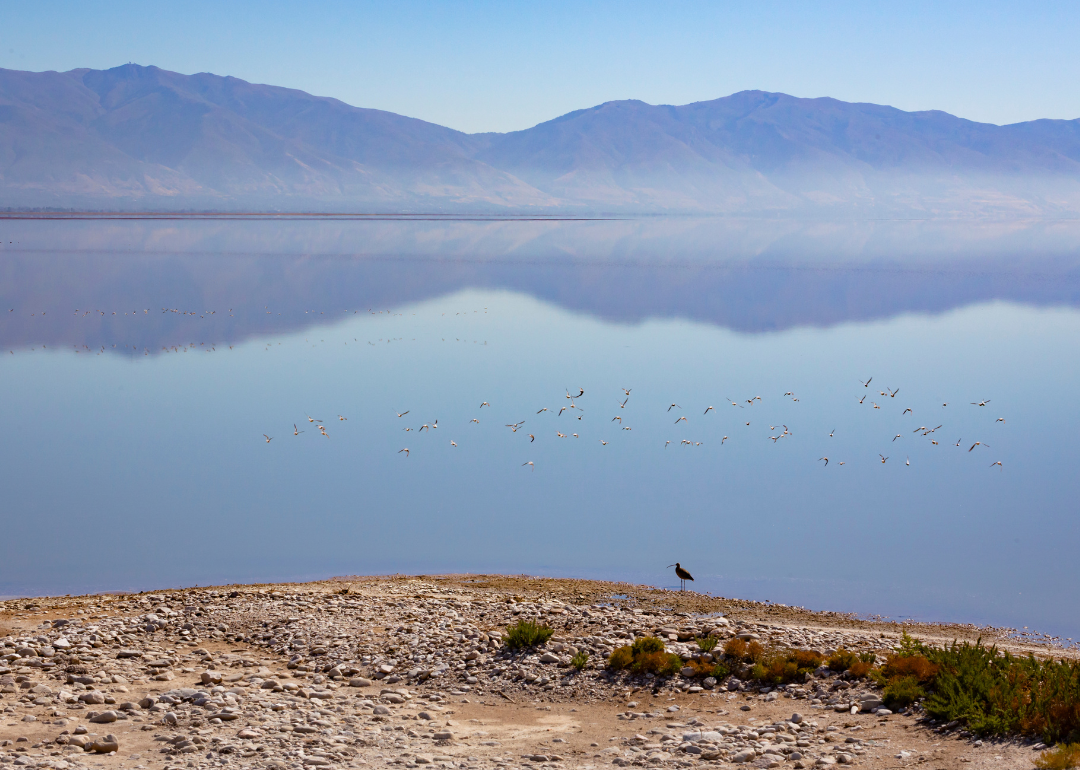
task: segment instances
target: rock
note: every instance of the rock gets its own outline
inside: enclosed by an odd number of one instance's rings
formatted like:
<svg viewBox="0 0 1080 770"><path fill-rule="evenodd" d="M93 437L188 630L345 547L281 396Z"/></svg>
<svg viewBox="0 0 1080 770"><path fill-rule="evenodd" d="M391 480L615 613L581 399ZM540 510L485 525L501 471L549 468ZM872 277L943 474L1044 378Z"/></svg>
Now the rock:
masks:
<svg viewBox="0 0 1080 770"><path fill-rule="evenodd" d="M418 719L425 720L433 720L434 718L430 713L426 711L422 711L417 714Z"/></svg>
<svg viewBox="0 0 1080 770"><path fill-rule="evenodd" d="M436 732L433 736L435 740L444 740L446 741L454 739L452 733L448 731L442 731L440 732Z"/></svg>
<svg viewBox="0 0 1080 770"><path fill-rule="evenodd" d="M68 649L73 646L70 641L63 637L61 637L53 642L53 647L60 650L64 650Z"/></svg>
<svg viewBox="0 0 1080 770"><path fill-rule="evenodd" d="M788 759L792 761L797 761L802 759L803 757L802 753L798 751L794 751L788 754Z"/></svg>
<svg viewBox="0 0 1080 770"><path fill-rule="evenodd" d="M377 671L382 674L387 675L391 674L394 670L394 666L387 664L383 664L377 667Z"/></svg>
<svg viewBox="0 0 1080 770"><path fill-rule="evenodd" d="M872 712L882 707L884 702L879 698L875 696L870 696L861 700L860 707L863 712Z"/></svg>
<svg viewBox="0 0 1080 770"><path fill-rule="evenodd" d="M230 721L238 719L240 715L231 711L226 710L209 715L208 718L212 719L215 718L225 721Z"/></svg>
<svg viewBox="0 0 1080 770"><path fill-rule="evenodd" d="M356 677L349 680L349 687L367 687L372 685L372 680L362 677Z"/></svg>
<svg viewBox="0 0 1080 770"><path fill-rule="evenodd" d="M547 663L547 664L560 662L560 658L556 655L550 652L546 652L538 659L542 663Z"/></svg>
<svg viewBox="0 0 1080 770"><path fill-rule="evenodd" d="M33 648L26 646L22 646L24 647L17 648L15 652L21 657L25 658L29 658L38 657L38 651Z"/></svg>
<svg viewBox="0 0 1080 770"><path fill-rule="evenodd" d="M247 729L243 729L238 732L237 737L243 739L254 739L260 737L259 733L252 730Z"/></svg>
<svg viewBox="0 0 1080 770"><path fill-rule="evenodd" d="M271 689L280 688L281 686L279 682L275 680L271 679L267 679L262 682L260 689Z"/></svg>
<svg viewBox="0 0 1080 770"><path fill-rule="evenodd" d="M202 683L207 685L212 684L220 684L223 680L223 676L220 672L208 670L202 673L200 677Z"/></svg>
<svg viewBox="0 0 1080 770"><path fill-rule="evenodd" d="M33 715L28 714L23 716L21 721L26 722L37 722L37 717Z"/></svg>
<svg viewBox="0 0 1080 770"><path fill-rule="evenodd" d="M175 712L170 711L165 713L163 717L163 721L167 724L175 726L178 722L178 718Z"/></svg>
<svg viewBox="0 0 1080 770"><path fill-rule="evenodd" d="M801 713L795 712L792 716L789 721L795 724L800 724L804 721L804 717Z"/></svg>
<svg viewBox="0 0 1080 770"><path fill-rule="evenodd" d="M134 702L128 701L123 703L118 706L118 710L123 711L136 711L140 709L140 705Z"/></svg>
<svg viewBox="0 0 1080 770"><path fill-rule="evenodd" d="M149 709L157 703L157 698L153 696L147 696L139 701L139 706L144 709Z"/></svg>
<svg viewBox="0 0 1080 770"><path fill-rule="evenodd" d="M373 707L373 713L377 715L388 716L392 714L391 710L387 706L379 704Z"/></svg>
<svg viewBox="0 0 1080 770"><path fill-rule="evenodd" d="M743 763L751 761L755 758L755 751L747 749L738 752L734 756L730 757L730 761L736 763Z"/></svg>
<svg viewBox="0 0 1080 770"><path fill-rule="evenodd" d="M109 710L109 711L102 712L90 717L89 722L98 724L111 723L117 721L118 716L116 711Z"/></svg>
<svg viewBox="0 0 1080 770"><path fill-rule="evenodd" d="M697 672L693 667L687 666L680 669L680 675L686 678L690 678L695 676Z"/></svg>
<svg viewBox="0 0 1080 770"><path fill-rule="evenodd" d="M83 693L78 696L79 701L88 704L96 705L105 703L105 694L98 691L92 691Z"/></svg>
<svg viewBox="0 0 1080 770"><path fill-rule="evenodd" d="M702 686L706 689L711 689L715 688L717 684L717 678L710 676L705 678L702 682Z"/></svg>
<svg viewBox="0 0 1080 770"><path fill-rule="evenodd" d="M121 649L117 654L117 659L134 658L140 658L144 655L141 651L132 649Z"/></svg>
<svg viewBox="0 0 1080 770"><path fill-rule="evenodd" d="M99 738L95 740L86 747L86 750L98 753L109 753L118 751L119 747L117 738L110 733L103 738Z"/></svg>
<svg viewBox="0 0 1080 770"><path fill-rule="evenodd" d="M875 711L877 716L888 716L894 714L891 710L884 708L880 708Z"/></svg>

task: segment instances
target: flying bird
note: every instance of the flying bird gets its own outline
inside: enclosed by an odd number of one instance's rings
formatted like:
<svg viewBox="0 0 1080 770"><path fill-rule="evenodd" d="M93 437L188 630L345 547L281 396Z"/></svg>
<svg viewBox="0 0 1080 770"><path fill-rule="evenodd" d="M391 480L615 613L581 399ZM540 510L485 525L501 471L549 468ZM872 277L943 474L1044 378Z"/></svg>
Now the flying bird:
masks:
<svg viewBox="0 0 1080 770"><path fill-rule="evenodd" d="M683 421L688 421L686 417L685 416L681 416L683 417L678 418L675 424L679 424L677 423Z"/></svg>
<svg viewBox="0 0 1080 770"><path fill-rule="evenodd" d="M828 433L829 437L833 437L835 432L835 429L833 429L829 434Z"/></svg>
<svg viewBox="0 0 1080 770"><path fill-rule="evenodd" d="M584 392L585 391L579 387L579 393L573 398L578 398L583 396Z"/></svg>
<svg viewBox="0 0 1080 770"><path fill-rule="evenodd" d="M674 403L673 403L668 407L667 412L668 410L669 413L672 408L681 408L680 406Z"/></svg>
<svg viewBox="0 0 1080 770"><path fill-rule="evenodd" d="M906 415L908 413L914 411L910 408L906 408L902 414L902 416Z"/></svg>
<svg viewBox="0 0 1080 770"><path fill-rule="evenodd" d="M491 407L489 403L485 401L484 403L483 401L479 408L483 408L485 406Z"/></svg>
<svg viewBox="0 0 1080 770"><path fill-rule="evenodd" d="M457 447L457 443L452 440L450 440L450 444L455 447Z"/></svg>
<svg viewBox="0 0 1080 770"><path fill-rule="evenodd" d="M872 377L871 377L866 381L865 382L860 380L860 383L864 385L864 387L868 387L869 383L872 381Z"/></svg>
<svg viewBox="0 0 1080 770"><path fill-rule="evenodd" d="M395 412L399 418L404 416L408 414L409 412L409 410L404 411L406 412L401 413L397 413Z"/></svg>
<svg viewBox="0 0 1080 770"><path fill-rule="evenodd" d="M262 434L266 440L266 443L270 443L272 441L272 437L270 437L266 434Z"/></svg>
<svg viewBox="0 0 1080 770"><path fill-rule="evenodd" d="M622 419L621 416L617 416L613 418L612 417L612 421L619 421L621 424Z"/></svg>
<svg viewBox="0 0 1080 770"><path fill-rule="evenodd" d="M548 411L548 408L544 407L535 414L539 414L543 412Z"/></svg>
<svg viewBox="0 0 1080 770"><path fill-rule="evenodd" d="M407 448L403 448L397 453L401 453L403 452L405 453L407 458L409 457L409 452L411 451Z"/></svg>
<svg viewBox="0 0 1080 770"><path fill-rule="evenodd" d="M1000 461L998 461L990 465L991 468L995 466L995 465L1003 468L1002 462Z"/></svg>
<svg viewBox="0 0 1080 770"><path fill-rule="evenodd" d="M978 402L969 402L973 405L980 406L980 407L984 406L990 402L990 399L988 399Z"/></svg>
<svg viewBox="0 0 1080 770"><path fill-rule="evenodd" d="M345 421L348 419L343 416L339 414L338 417L340 422L341 421Z"/></svg>
<svg viewBox="0 0 1080 770"><path fill-rule="evenodd" d="M910 460L909 455L906 460L906 466L910 466Z"/></svg>
<svg viewBox="0 0 1080 770"><path fill-rule="evenodd" d="M899 438L902 437L901 434L896 434L892 440L893 441L894 441Z"/></svg>
<svg viewBox="0 0 1080 770"><path fill-rule="evenodd" d="M827 467L829 461L829 457L823 457L818 459L820 460L818 461L823 461L825 462L825 466L823 467Z"/></svg>
<svg viewBox="0 0 1080 770"><path fill-rule="evenodd" d="M296 424L294 424L294 435L298 436L301 432L302 433L306 431L298 431Z"/></svg>
<svg viewBox="0 0 1080 770"><path fill-rule="evenodd" d="M881 461L883 465L889 458L880 454L879 453L879 457L881 457Z"/></svg>
<svg viewBox="0 0 1080 770"><path fill-rule="evenodd" d="M631 391L631 389L628 389L622 388L623 391L626 396L629 396Z"/></svg>
<svg viewBox="0 0 1080 770"><path fill-rule="evenodd" d="M858 403L861 404L863 404L866 397L865 393L864 396L860 398Z"/></svg>
<svg viewBox="0 0 1080 770"><path fill-rule="evenodd" d="M998 418L995 420L995 424L998 422L1004 423L1005 422L1005 418Z"/></svg>
<svg viewBox="0 0 1080 770"><path fill-rule="evenodd" d="M557 431L557 436L560 437L566 437L566 434L562 434L561 432Z"/></svg>
<svg viewBox="0 0 1080 770"><path fill-rule="evenodd" d="M707 408L703 414L707 414L709 411L714 410L714 407L712 406L707 407Z"/></svg>
<svg viewBox="0 0 1080 770"><path fill-rule="evenodd" d="M606 446L609 443L606 441L601 439L599 440L602 445Z"/></svg>
<svg viewBox="0 0 1080 770"><path fill-rule="evenodd" d="M477 418L474 418L469 422L478 424L478 422L479 422Z"/></svg>
<svg viewBox="0 0 1080 770"><path fill-rule="evenodd" d="M624 401L620 403L620 408L625 408L625 406L628 401L628 396Z"/></svg>
<svg viewBox="0 0 1080 770"><path fill-rule="evenodd" d="M528 466L534 471L535 469L534 463L531 461L525 463L523 463L522 466L523 467L527 465Z"/></svg>
<svg viewBox="0 0 1080 770"><path fill-rule="evenodd" d="M528 434L530 438L530 443L534 442L535 441L535 437L534 434Z"/></svg>
<svg viewBox="0 0 1080 770"><path fill-rule="evenodd" d="M977 441L970 447L968 451L972 451L976 446L982 445L988 448L990 448L988 446L981 442Z"/></svg>
<svg viewBox="0 0 1080 770"><path fill-rule="evenodd" d="M722 442L721 442L723 446L723 444L728 438L729 437L725 435L724 437L723 435Z"/></svg>

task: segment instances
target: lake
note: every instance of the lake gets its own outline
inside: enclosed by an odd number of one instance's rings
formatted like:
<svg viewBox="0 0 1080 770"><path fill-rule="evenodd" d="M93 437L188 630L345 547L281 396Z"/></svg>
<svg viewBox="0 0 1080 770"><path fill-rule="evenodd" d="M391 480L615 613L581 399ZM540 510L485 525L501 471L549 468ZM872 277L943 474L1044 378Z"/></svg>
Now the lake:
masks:
<svg viewBox="0 0 1080 770"><path fill-rule="evenodd" d="M679 588L669 564L679 561L695 575L694 590L822 609L926 620L983 623L1080 638L1077 482L1080 362L1080 222L816 222L676 218L557 220L218 217L107 219L0 219L0 391L2 395L0 595L30 595L311 579L343 574L498 572L615 579Z"/></svg>

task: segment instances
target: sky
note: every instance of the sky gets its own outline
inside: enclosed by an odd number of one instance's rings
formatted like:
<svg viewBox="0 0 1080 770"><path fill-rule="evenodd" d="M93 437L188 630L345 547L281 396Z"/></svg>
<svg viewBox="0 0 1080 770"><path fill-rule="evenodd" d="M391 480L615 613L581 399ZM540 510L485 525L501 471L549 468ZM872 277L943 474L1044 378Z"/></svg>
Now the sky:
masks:
<svg viewBox="0 0 1080 770"><path fill-rule="evenodd" d="M1080 59L1074 52L1080 17L1079 3L925 2L888 3L808 2L541 2L321 2L317 4L260 0L163 2L122 0L39 0L5 5L0 32L0 67L34 71L112 67L131 62L187 73L210 72L335 97L353 105L387 110L469 132L520 130L574 110L617 99L638 99L658 105L708 100L749 89L886 104L905 110L940 109L972 120L1002 124L1042 118L1080 118Z"/></svg>

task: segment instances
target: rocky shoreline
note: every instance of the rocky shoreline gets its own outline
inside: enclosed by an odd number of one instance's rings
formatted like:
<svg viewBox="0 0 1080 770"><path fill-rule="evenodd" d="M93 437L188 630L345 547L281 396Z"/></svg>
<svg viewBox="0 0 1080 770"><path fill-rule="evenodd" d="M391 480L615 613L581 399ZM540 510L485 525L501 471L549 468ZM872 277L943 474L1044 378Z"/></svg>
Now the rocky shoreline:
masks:
<svg viewBox="0 0 1080 770"><path fill-rule="evenodd" d="M844 616L622 584L503 576L344 578L316 583L165 590L137 594L0 601L0 767L70 770L110 767L144 769L414 767L432 765L459 768L646 766L775 767L806 768L848 763L865 767L1030 768L1039 745L1024 741L978 742L946 725L929 725L916 710L895 714L884 708L875 685L821 669L804 682L773 688L731 677L718 681L688 668L671 677L608 672L603 665L613 650L643 636L656 636L687 662L702 657L696 637L741 638L771 647L888 654L904 630L933 643L978 635L1018 648L1046 652L1045 645L1025 645L1006 631L959 626L897 626ZM512 653L501 642L507 626L520 618L541 621L555 632L542 648ZM589 657L581 671L570 665L574 655Z"/></svg>

